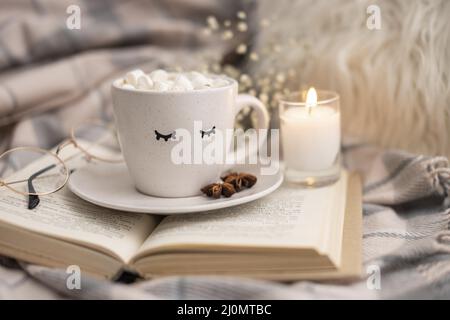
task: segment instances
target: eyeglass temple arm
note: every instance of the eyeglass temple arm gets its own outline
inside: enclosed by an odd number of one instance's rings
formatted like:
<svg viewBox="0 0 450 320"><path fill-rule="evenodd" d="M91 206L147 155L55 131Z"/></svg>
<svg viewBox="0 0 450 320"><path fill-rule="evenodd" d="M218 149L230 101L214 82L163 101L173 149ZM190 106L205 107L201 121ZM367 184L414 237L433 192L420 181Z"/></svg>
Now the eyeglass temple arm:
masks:
<svg viewBox="0 0 450 320"><path fill-rule="evenodd" d="M59 155L60 151L65 147L71 144L75 146L77 145L75 141L73 139L69 139L64 141L59 145L58 145L55 153L58 155Z"/></svg>
<svg viewBox="0 0 450 320"><path fill-rule="evenodd" d="M28 192L34 194L30 194L28 198L28 209L33 209L37 207L40 202L39 196L35 194L37 192L36 191L33 185L33 180L38 177L42 174L56 167L56 165L52 164L36 172L29 177L27 181L28 188Z"/></svg>
<svg viewBox="0 0 450 320"><path fill-rule="evenodd" d="M28 188L29 193L33 193L29 195L28 200L28 209L32 209L36 208L39 204L40 200L39 196L35 194L36 193L35 189L33 185L33 180L38 177L42 174L56 167L56 165L52 164L36 172L28 178L27 182ZM72 139L68 139L60 144L57 148L55 153L58 155L62 149L66 146L71 144L76 146L76 142Z"/></svg>

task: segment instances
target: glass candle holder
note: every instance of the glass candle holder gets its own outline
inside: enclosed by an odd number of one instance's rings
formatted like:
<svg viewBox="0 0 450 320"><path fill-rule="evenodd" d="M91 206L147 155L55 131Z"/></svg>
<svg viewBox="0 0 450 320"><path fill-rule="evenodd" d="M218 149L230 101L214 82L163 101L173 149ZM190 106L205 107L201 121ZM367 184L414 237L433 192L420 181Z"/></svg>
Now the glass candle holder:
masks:
<svg viewBox="0 0 450 320"><path fill-rule="evenodd" d="M340 153L341 137L339 95L331 91L317 90L310 88L309 90L291 93L280 100L279 107L281 138L286 180L310 187L318 187L334 183L339 179L341 170L341 157Z"/></svg>

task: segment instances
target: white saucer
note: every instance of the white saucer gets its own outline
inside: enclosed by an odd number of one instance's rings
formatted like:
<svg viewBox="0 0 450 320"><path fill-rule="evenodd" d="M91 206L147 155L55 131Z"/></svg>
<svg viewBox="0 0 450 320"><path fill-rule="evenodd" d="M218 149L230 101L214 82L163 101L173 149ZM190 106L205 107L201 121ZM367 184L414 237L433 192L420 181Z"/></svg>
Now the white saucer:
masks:
<svg viewBox="0 0 450 320"><path fill-rule="evenodd" d="M125 164L114 164L92 163L84 167L75 171L70 177L68 185L71 191L83 199L97 205L113 209L132 212L159 214L177 214L206 211L229 207L249 202L267 195L277 189L283 181L283 175L280 169L277 175L260 175L259 167L255 165L238 166L234 169L239 172L247 172L256 175L258 179L257 183L251 188L247 189L235 194L229 198L212 199L202 195L201 196L182 198L164 198L148 196L141 193L136 190L130 178Z"/></svg>

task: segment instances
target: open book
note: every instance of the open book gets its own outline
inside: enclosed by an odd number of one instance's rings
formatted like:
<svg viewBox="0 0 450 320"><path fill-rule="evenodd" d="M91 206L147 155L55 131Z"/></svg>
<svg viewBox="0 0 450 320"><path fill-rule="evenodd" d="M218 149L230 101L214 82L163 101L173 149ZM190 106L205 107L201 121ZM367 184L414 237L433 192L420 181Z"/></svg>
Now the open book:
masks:
<svg viewBox="0 0 450 320"><path fill-rule="evenodd" d="M78 198L65 188L56 193L42 197L40 205L35 210L28 210L25 197L4 188L0 188L0 254L45 266L66 268L70 265L77 265L86 273L107 278L114 278L126 269L147 278L160 276L196 274L233 275L282 280L347 278L360 276L361 269L361 187L357 176L344 172L340 180L332 186L316 189L301 189L293 185L285 184L269 196L244 205L209 212L161 217L153 215L120 212L95 206ZM35 170L36 162L32 162L25 170Z"/></svg>

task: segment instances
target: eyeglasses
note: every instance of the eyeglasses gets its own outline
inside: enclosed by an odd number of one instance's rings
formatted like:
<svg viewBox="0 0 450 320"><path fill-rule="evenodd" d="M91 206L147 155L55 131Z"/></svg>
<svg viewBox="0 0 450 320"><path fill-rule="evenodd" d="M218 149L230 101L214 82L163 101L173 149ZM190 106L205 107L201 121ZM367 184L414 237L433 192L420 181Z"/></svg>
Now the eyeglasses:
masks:
<svg viewBox="0 0 450 320"><path fill-rule="evenodd" d="M28 209L35 209L40 202L39 196L51 194L60 190L65 186L72 171L68 169L68 163L81 160L88 161L96 160L111 163L118 163L123 161L117 136L114 126L94 121L89 121L71 128L70 138L62 142L54 152L34 147L19 147L8 150L0 155L0 188L5 187L12 191L28 197Z"/></svg>

